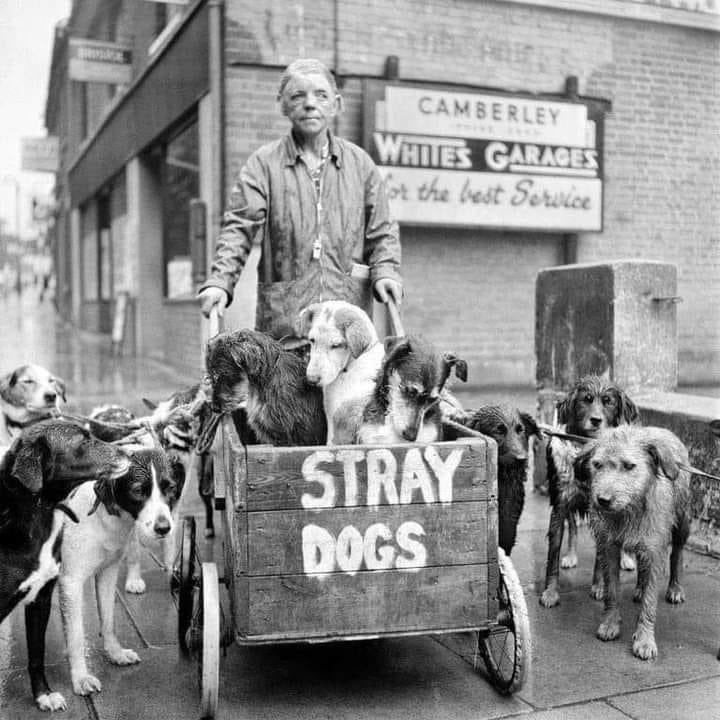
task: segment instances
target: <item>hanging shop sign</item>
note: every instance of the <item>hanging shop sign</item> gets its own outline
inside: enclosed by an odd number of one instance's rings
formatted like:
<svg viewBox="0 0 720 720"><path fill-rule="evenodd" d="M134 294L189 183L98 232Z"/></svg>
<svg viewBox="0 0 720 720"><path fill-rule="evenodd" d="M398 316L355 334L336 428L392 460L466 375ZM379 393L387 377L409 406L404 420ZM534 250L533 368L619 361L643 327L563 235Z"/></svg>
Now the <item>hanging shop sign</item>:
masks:
<svg viewBox="0 0 720 720"><path fill-rule="evenodd" d="M69 76L71 80L112 84L129 84L132 79L132 52L130 48L116 43L104 42L80 38L70 38L69 43Z"/></svg>
<svg viewBox="0 0 720 720"><path fill-rule="evenodd" d="M33 138L27 137L21 138L21 169L25 171L44 172L55 173L58 169L58 149L59 145L57 136L49 136L45 137Z"/></svg>
<svg viewBox="0 0 720 720"><path fill-rule="evenodd" d="M367 80L365 84L365 109L364 143L385 178L393 215L399 222L427 225L471 226L573 232L602 230L602 146L603 112L599 104L498 93L459 91L454 89Z"/></svg>

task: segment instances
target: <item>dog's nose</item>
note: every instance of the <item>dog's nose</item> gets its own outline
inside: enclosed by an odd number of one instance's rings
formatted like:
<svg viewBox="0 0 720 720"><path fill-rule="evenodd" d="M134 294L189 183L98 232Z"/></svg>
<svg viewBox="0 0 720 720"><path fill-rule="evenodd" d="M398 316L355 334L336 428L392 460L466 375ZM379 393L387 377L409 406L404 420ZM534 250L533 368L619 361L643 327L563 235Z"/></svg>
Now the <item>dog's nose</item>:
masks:
<svg viewBox="0 0 720 720"><path fill-rule="evenodd" d="M55 393L45 393L44 398L45 402L49 404L55 402L57 398L57 394Z"/></svg>
<svg viewBox="0 0 720 720"><path fill-rule="evenodd" d="M591 417L590 420L591 424L595 427L599 427L602 423L602 418L600 417Z"/></svg>
<svg viewBox="0 0 720 720"><path fill-rule="evenodd" d="M596 501L599 507L603 509L606 509L610 507L612 499L610 495L599 495L596 497Z"/></svg>
<svg viewBox="0 0 720 720"><path fill-rule="evenodd" d="M157 518L153 526L153 530L156 535L160 537L166 536L171 530L171 526L169 520L164 517Z"/></svg>
<svg viewBox="0 0 720 720"><path fill-rule="evenodd" d="M405 440L412 442L416 440L417 436L417 429L413 427L414 428L406 428L402 431L402 435Z"/></svg>

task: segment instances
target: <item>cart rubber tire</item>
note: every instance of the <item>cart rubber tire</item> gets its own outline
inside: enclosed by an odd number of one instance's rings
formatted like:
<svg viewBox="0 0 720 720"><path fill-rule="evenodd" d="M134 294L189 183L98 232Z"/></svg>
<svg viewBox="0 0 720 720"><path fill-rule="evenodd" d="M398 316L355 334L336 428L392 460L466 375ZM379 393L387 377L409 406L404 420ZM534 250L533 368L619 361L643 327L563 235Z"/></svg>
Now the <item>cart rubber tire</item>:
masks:
<svg viewBox="0 0 720 720"><path fill-rule="evenodd" d="M220 606L218 572L215 563L206 562L202 564L200 592L200 601L202 609L202 650L199 654L200 704L201 718L215 718L218 706L219 681L220 643Z"/></svg>
<svg viewBox="0 0 720 720"><path fill-rule="evenodd" d="M478 650L484 661L491 683L501 694L510 695L521 688L528 674L531 659L530 648L530 629L527 608L522 588L517 574L511 561L500 547L498 550L498 561L499 577L498 590L499 610L496 623L487 631L477 632Z"/></svg>
<svg viewBox="0 0 720 720"><path fill-rule="evenodd" d="M187 632L192 622L195 579L195 562L196 524L195 519L192 515L188 515L183 518L181 547L178 565L176 569L178 586L178 641L183 652L187 653L189 650L187 642Z"/></svg>

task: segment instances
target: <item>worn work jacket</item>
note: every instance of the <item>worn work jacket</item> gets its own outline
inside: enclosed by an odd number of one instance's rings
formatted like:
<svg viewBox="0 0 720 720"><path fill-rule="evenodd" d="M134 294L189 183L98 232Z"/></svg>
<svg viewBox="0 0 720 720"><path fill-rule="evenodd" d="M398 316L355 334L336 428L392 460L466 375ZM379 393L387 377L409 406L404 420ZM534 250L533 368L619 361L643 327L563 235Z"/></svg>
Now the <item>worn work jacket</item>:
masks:
<svg viewBox="0 0 720 720"><path fill-rule="evenodd" d="M400 282L399 270L401 254L397 223L390 219L387 196L378 169L365 151L349 141L330 135L328 157L323 168L318 192L291 134L256 150L241 170L232 191L230 207L225 214L210 277L202 287L216 286L224 289L232 300L234 288L254 241L262 245L262 258L258 266L259 280L256 327L278 338L295 335L295 324L299 311L311 303L332 299L347 300L370 311L372 298L371 288L378 279L390 277Z"/></svg>

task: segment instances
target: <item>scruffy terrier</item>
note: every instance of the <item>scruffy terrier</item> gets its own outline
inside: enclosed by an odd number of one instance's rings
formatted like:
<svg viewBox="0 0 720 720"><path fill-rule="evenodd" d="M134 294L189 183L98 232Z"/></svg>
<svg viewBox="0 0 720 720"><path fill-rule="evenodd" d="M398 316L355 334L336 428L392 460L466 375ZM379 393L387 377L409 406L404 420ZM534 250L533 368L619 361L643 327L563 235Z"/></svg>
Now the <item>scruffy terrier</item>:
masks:
<svg viewBox="0 0 720 720"><path fill-rule="evenodd" d="M641 606L633 639L633 655L644 660L656 658L657 648L654 634L658 590L667 556L667 548L671 545L669 582L665 596L668 603L678 604L686 599L680 583L683 549L689 534L690 481L688 451L678 437L665 428L632 426L628 425L609 430L584 450L574 462L577 480L588 489L590 500L590 523L597 541L598 553L605 581L605 612L596 636L605 641L615 639L620 635L621 619L617 597L619 580L620 554L622 546L635 553L638 563L638 583L634 598Z"/></svg>

